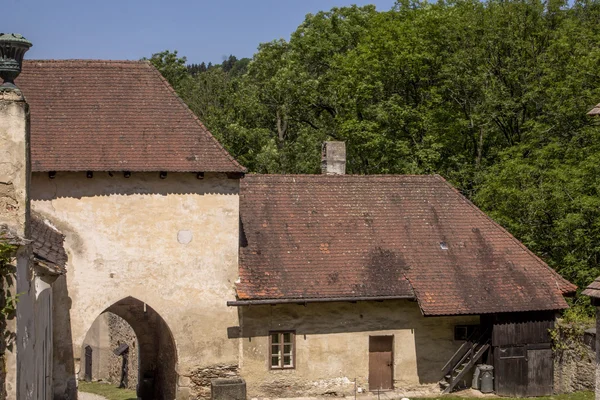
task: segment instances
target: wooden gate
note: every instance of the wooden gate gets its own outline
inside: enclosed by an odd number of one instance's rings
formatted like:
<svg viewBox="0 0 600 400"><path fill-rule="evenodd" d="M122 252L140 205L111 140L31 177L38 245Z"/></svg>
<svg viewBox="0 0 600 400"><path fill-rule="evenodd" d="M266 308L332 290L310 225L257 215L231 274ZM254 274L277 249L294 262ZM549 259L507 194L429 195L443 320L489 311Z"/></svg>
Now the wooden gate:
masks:
<svg viewBox="0 0 600 400"><path fill-rule="evenodd" d="M496 348L495 356L496 362L494 374L495 378L495 391L503 396L518 397L524 397L527 392L528 366L526 358L527 354L527 350L525 346L506 347L505 346Z"/></svg>
<svg viewBox="0 0 600 400"><path fill-rule="evenodd" d="M51 290L49 287L40 291L37 294L35 305L36 333L35 338L35 347L37 350L35 353L35 369L36 383L35 400L49 400L53 398L52 393L52 327L51 323L52 319L52 297ZM43 285L36 281L36 289Z"/></svg>
<svg viewBox="0 0 600 400"><path fill-rule="evenodd" d="M527 313L498 317L493 326L493 336L492 341L493 351L495 386L496 394L501 396L522 397L544 396L553 394L553 355L549 332L554 326L554 313L538 313L534 314Z"/></svg>
<svg viewBox="0 0 600 400"><path fill-rule="evenodd" d="M527 351L528 367L528 381L527 396L548 396L553 394L553 384L552 375L548 374L548 371L553 371L553 366L554 368L552 349L530 349Z"/></svg>
<svg viewBox="0 0 600 400"><path fill-rule="evenodd" d="M385 390L389 390L393 389L393 336L369 336L369 391Z"/></svg>
<svg viewBox="0 0 600 400"><path fill-rule="evenodd" d="M85 347L85 380L89 382L90 381L92 380L92 356L93 352L91 347L89 345Z"/></svg>

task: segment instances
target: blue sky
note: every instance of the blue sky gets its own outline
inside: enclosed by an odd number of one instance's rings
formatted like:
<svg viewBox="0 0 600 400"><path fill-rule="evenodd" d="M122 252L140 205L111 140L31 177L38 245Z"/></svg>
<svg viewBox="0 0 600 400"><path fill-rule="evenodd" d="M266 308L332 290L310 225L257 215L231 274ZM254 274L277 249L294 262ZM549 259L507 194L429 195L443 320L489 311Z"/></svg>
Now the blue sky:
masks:
<svg viewBox="0 0 600 400"><path fill-rule="evenodd" d="M21 33L35 44L25 56L30 59L54 59L77 58L106 59L138 59L166 49L177 50L188 58L188 62L198 63L203 61L220 62L230 54L240 57L252 57L259 43L288 37L303 20L305 15L338 6L375 4L378 10L388 10L395 4L393 0L202 0L1 0L3 13L0 32Z"/></svg>

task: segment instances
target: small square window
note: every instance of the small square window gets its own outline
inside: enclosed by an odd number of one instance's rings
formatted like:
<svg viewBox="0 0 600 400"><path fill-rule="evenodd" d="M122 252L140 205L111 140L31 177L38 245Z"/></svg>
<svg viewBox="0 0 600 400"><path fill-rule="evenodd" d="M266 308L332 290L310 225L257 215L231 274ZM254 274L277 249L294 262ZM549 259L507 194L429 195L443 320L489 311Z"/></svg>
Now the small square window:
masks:
<svg viewBox="0 0 600 400"><path fill-rule="evenodd" d="M288 331L284 332L270 332L270 347L269 345L270 352L269 356L270 362L270 369L291 369L295 368L295 333L292 331Z"/></svg>
<svg viewBox="0 0 600 400"><path fill-rule="evenodd" d="M461 341L465 341L469 339L473 334L478 327L477 325L458 325L454 327L454 340Z"/></svg>

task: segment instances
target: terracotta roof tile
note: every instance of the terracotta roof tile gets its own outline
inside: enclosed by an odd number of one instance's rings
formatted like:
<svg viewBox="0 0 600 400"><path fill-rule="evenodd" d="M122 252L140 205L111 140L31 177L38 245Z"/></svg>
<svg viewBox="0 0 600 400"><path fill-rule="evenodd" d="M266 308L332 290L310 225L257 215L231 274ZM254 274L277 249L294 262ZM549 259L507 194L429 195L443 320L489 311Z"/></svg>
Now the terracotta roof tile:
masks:
<svg viewBox="0 0 600 400"><path fill-rule="evenodd" d="M244 168L233 159L187 107L157 70L148 61L48 60L43 61L29 60L24 62L23 71L16 82L30 104L31 118L31 147L32 167L34 171L124 171L243 172Z"/></svg>
<svg viewBox="0 0 600 400"><path fill-rule="evenodd" d="M58 231L43 221L42 217L34 216L31 219L31 234L33 250L35 258L56 267L61 272L65 272L67 257L63 244L65 237Z"/></svg>
<svg viewBox="0 0 600 400"><path fill-rule="evenodd" d="M415 294L425 315L449 315L562 309L568 307L562 295L575 290L575 286L562 278L506 231L484 214L439 176L401 176L249 175L241 181L240 209L242 225L242 241L240 251L240 282L236 285L239 300L392 296Z"/></svg>

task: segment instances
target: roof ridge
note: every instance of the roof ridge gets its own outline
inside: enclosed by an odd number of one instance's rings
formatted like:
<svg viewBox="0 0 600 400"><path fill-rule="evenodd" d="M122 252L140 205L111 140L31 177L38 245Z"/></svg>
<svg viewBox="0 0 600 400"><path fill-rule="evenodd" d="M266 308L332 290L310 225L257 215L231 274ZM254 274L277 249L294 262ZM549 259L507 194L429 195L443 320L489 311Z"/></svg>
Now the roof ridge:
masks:
<svg viewBox="0 0 600 400"><path fill-rule="evenodd" d="M23 61L26 63L32 62L39 63L54 63L77 62L102 63L112 63L135 64L144 64L146 60L124 60L102 59L27 59Z"/></svg>
<svg viewBox="0 0 600 400"><path fill-rule="evenodd" d="M563 286L570 286L572 290L564 292L560 285L558 288L562 293L573 293L577 288L577 286L565 279L557 272L516 238L507 230L484 212L439 174L435 174L436 178L445 184L453 191L468 205L476 211L479 215L484 217L484 219L490 222L494 225L520 247L533 257L536 261L553 274L557 278L564 282Z"/></svg>
<svg viewBox="0 0 600 400"><path fill-rule="evenodd" d="M238 162L222 145L212 134L205 126L196 115L176 92L174 88L170 84L162 75L158 69L148 60L142 60L160 79L165 86L176 98L184 107L187 111L194 119L199 126L205 131L208 136L213 142L217 149L221 151L240 171L245 173L248 170Z"/></svg>
<svg viewBox="0 0 600 400"><path fill-rule="evenodd" d="M291 178L300 177L304 178L313 177L320 177L330 179L355 178L370 178L374 177L385 178L424 178L435 179L436 174L339 174L331 175L314 173L316 174L268 174L250 173L245 176L252 178L252 177L261 178L259 177L287 178Z"/></svg>

